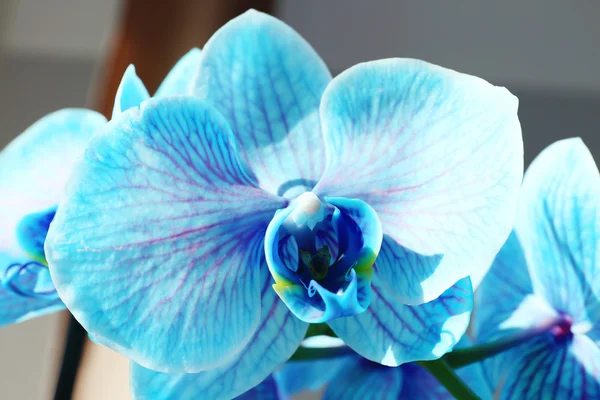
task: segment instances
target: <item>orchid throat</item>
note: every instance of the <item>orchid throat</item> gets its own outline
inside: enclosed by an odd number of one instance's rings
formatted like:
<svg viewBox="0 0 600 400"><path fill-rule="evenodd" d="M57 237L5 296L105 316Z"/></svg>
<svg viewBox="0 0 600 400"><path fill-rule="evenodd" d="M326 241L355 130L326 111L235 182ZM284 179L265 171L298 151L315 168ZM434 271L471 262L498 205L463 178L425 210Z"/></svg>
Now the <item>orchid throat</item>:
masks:
<svg viewBox="0 0 600 400"><path fill-rule="evenodd" d="M369 289L373 265L380 247L382 238L381 226L374 210L362 201L342 198L326 198L324 202L311 192L305 192L295 199L288 208L279 211L269 226L265 246L268 264L276 282L274 288L295 315L308 322L322 322L338 317L358 314L366 309L369 303L370 295Z"/></svg>

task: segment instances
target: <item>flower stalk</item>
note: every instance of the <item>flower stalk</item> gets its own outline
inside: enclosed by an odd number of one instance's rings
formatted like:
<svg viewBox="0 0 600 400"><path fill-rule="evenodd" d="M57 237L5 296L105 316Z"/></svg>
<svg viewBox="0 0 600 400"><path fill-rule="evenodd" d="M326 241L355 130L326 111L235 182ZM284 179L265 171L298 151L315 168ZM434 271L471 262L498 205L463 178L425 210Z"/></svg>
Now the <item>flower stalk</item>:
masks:
<svg viewBox="0 0 600 400"><path fill-rule="evenodd" d="M448 391L451 394L457 399L464 400L475 400L480 399L457 375L450 365L443 359L436 360L416 362L421 366L429 371Z"/></svg>
<svg viewBox="0 0 600 400"><path fill-rule="evenodd" d="M478 362L518 346L538 336L549 333L556 327L561 327L564 323L564 319L560 317L546 324L541 325L525 330L520 331L491 342L473 346L466 348L456 349L449 353L443 356L444 361L453 368L459 368L474 363Z"/></svg>

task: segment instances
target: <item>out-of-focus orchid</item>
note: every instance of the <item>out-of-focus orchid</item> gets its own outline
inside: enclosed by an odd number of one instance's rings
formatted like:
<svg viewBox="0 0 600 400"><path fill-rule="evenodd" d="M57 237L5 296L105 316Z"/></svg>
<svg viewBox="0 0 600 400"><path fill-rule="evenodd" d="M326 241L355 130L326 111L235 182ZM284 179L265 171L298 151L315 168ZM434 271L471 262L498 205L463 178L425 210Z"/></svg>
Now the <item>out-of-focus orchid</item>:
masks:
<svg viewBox="0 0 600 400"><path fill-rule="evenodd" d="M478 305L474 321L475 332L478 341L487 342L513 334L531 338L519 346L485 361L486 373L491 383L500 389L500 399L539 399L544 398L569 399L600 398L600 177L592 156L579 138L560 141L545 149L530 166L525 176L514 231L496 258L492 267L478 291Z"/></svg>
<svg viewBox="0 0 600 400"><path fill-rule="evenodd" d="M386 367L363 358L355 353L343 356L306 361L292 361L287 363L259 385L235 399L265 399L284 400L305 391L323 391L323 398L327 400L341 399L382 400L392 399L415 400L450 400L454 398L425 368L413 363L405 364L399 367ZM166 400L204 398L220 399L212 396L214 392L206 391L196 384L192 374L178 381L162 379L167 375L151 371L132 364L131 372L133 397L141 399ZM457 373L482 400L492 400L492 393L486 382L480 364L476 363L459 369ZM340 339L326 338L328 342L317 345L332 347L340 345L330 343L336 341L343 343ZM305 340L305 346L313 345L320 337L312 337ZM456 347L461 347L469 341L465 336Z"/></svg>
<svg viewBox="0 0 600 400"><path fill-rule="evenodd" d="M44 240L76 158L80 157L91 135L107 121L101 114L82 109L65 109L48 115L38 121L10 143L0 154L0 271L2 282L0 289L0 325L7 325L62 309L64 306L52 285L44 251Z"/></svg>
<svg viewBox="0 0 600 400"><path fill-rule="evenodd" d="M407 400L451 400L455 398L424 367L414 363L405 364L399 367L386 367L363 358L355 354L343 357L310 361L296 361L288 363L273 375L278 387L271 389L271 393L282 393L286 396L291 396L307 390L313 391L324 390L323 399L330 400L342 399L347 400L394 400L398 399ZM480 363L469 365L457 370L458 374L482 400L490 400L494 397L484 377ZM456 347L461 347L469 342L468 338L464 337Z"/></svg>
<svg viewBox="0 0 600 400"><path fill-rule="evenodd" d="M356 65L333 79L321 59L299 35L279 20L251 10L222 27L203 48L191 96L153 99L118 115L93 139L71 182L66 199L58 210L46 244L52 275L62 299L95 340L121 352L145 368L172 373L159 379L179 381L184 374L200 372L195 379L208 398L233 398L259 383L294 352L305 335L307 323L328 322L337 335L365 358L388 365L437 358L453 347L466 329L472 305L471 274L484 272L510 231L516 195L522 176L522 144L515 97L483 80L416 60L390 59ZM146 97L138 84L123 86L122 98L133 104Z"/></svg>
<svg viewBox="0 0 600 400"><path fill-rule="evenodd" d="M0 270L2 282L0 289L0 325L6 325L65 308L52 283L44 250L44 242L69 176L77 159L81 157L90 137L107 122L103 116L93 111L82 109L65 109L48 115L34 124L7 146L0 154ZM167 76L156 93L158 97L188 94L191 89L190 71L197 67L200 51L194 48L180 60ZM150 95L135 74L135 69L131 65L124 74L115 103L115 116L131 107L137 106Z"/></svg>

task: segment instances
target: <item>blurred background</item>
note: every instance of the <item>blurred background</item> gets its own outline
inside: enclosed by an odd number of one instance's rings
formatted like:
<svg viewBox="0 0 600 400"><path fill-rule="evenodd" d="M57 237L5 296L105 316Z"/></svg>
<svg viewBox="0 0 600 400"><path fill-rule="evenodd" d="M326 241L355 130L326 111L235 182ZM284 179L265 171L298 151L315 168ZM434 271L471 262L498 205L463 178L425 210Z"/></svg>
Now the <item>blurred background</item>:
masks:
<svg viewBox="0 0 600 400"><path fill-rule="evenodd" d="M63 107L89 107L104 112L112 108L112 98L125 67L131 62L135 63L138 73L152 92L173 63L192 46L201 47L214 31L228 20L251 7L272 13L293 27L310 42L335 74L358 62L389 57L413 57L482 77L497 85L506 86L520 98L519 115L522 123L527 163L548 144L561 138L581 136L599 160L600 152L600 45L600 2L558 0L485 2L466 0L459 2L430 1L292 0L243 1L239 0L0 0L0 148L44 114ZM3 399L51 399L54 394L69 324L68 314L62 313L0 329L0 385ZM87 342L85 346L74 392L74 399L128 399L128 363L113 353Z"/></svg>

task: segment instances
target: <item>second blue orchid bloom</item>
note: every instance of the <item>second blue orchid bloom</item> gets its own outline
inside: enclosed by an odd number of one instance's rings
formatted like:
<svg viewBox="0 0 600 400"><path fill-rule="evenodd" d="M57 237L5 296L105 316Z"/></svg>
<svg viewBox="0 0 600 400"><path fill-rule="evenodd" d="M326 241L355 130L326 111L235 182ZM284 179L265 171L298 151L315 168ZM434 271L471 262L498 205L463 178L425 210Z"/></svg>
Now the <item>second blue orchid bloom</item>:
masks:
<svg viewBox="0 0 600 400"><path fill-rule="evenodd" d="M494 388L500 389L500 399L600 399L600 176L591 154L579 138L561 140L548 147L535 159L525 175L518 214L514 231L496 258L492 267L478 291L478 306L474 319L474 330L478 341L487 342L514 334L531 336L529 340L517 347L485 361L486 373Z"/></svg>
<svg viewBox="0 0 600 400"><path fill-rule="evenodd" d="M333 79L321 59L297 33L276 19L252 10L225 25L208 41L194 75L192 95L147 100L137 83L123 88L122 98L141 105L117 115L91 142L74 175L47 237L46 250L55 285L64 302L96 341L116 349L144 367L169 373L174 382L187 372L207 398L233 398L259 383L292 355L304 337L309 322L327 322L339 337L364 357L393 367L412 360L436 359L453 347L467 327L472 306L471 276L483 274L510 231L522 170L522 146L516 99L507 91L476 78L414 60L390 59L357 65Z"/></svg>
<svg viewBox="0 0 600 400"><path fill-rule="evenodd" d="M64 305L54 287L47 264L44 246L49 227L54 217L60 200L63 196L65 186L76 162L82 155L92 135L107 123L106 118L95 111L83 109L64 109L45 116L27 129L0 152L0 277L2 284L0 288L0 326L11 324L64 309ZM187 94L191 91L189 76L198 63L200 51L194 48L175 65L156 92L155 97L161 97ZM135 73L134 67L130 66L125 72L116 97L114 111L115 116L149 98L149 94Z"/></svg>

